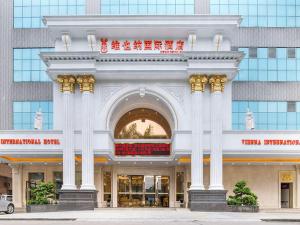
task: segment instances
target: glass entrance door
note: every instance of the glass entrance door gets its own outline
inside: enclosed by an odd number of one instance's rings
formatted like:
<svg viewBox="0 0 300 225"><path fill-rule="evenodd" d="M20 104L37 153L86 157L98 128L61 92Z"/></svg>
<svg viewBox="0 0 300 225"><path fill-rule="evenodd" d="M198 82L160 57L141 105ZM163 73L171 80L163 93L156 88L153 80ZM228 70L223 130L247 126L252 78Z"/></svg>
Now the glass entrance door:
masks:
<svg viewBox="0 0 300 225"><path fill-rule="evenodd" d="M141 175L118 175L118 207L169 207L169 189L170 183L169 176L161 176L149 175L145 176Z"/></svg>

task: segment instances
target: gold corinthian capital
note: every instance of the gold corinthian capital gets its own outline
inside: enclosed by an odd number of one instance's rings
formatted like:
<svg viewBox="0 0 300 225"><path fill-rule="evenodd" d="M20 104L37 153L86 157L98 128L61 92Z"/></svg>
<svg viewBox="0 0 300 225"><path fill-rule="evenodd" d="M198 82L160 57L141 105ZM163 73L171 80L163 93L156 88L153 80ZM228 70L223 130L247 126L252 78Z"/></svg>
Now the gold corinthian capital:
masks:
<svg viewBox="0 0 300 225"><path fill-rule="evenodd" d="M94 91L94 89L95 79L93 75L79 75L81 76L77 76L77 83L78 83L80 88L80 92L89 92L93 93Z"/></svg>
<svg viewBox="0 0 300 225"><path fill-rule="evenodd" d="M207 84L208 80L207 76L205 75L191 75L189 81L189 82L191 86L191 91L194 92L198 92L196 91L201 92L199 91L204 92L205 90L205 85Z"/></svg>
<svg viewBox="0 0 300 225"><path fill-rule="evenodd" d="M74 93L75 89L75 85L76 79L73 75L58 75L56 80L60 85L60 91L63 92L70 92Z"/></svg>
<svg viewBox="0 0 300 225"><path fill-rule="evenodd" d="M227 76L225 75L213 75L209 77L209 83L211 86L211 92L216 92L218 91L223 92L224 90L225 84L227 81Z"/></svg>

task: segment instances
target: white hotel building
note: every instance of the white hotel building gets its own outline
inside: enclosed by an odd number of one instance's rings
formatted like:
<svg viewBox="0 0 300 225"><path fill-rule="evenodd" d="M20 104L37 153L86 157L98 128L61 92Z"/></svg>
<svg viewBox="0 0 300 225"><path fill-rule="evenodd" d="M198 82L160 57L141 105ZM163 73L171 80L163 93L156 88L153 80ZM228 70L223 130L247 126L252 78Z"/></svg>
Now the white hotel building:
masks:
<svg viewBox="0 0 300 225"><path fill-rule="evenodd" d="M244 180L258 196L260 208L300 208L300 135L297 118L300 110L297 76L300 72L295 68L296 80L288 80L293 71L287 69L286 80L274 80L250 79L251 74L261 72L260 68L251 70L250 61L266 50L270 59L274 50L279 55L283 47L287 53L287 68L294 53L295 61L300 64L299 43L292 38L300 34L297 28L256 27L252 28L248 20L247 28L243 27L241 16L208 14L217 4L207 1L196 1L192 4L195 10L191 15L141 15L137 16L123 15L99 15L107 5L100 9L101 2L86 0L86 15L66 16L43 16L44 28L28 27L16 28L18 19L14 15L14 24L2 25L1 43L9 43L1 51L1 58L10 57L14 63L0 64L2 77L9 75L9 81L0 80L1 84L9 83L1 91L0 150L2 161L0 174L8 179L16 207L25 207L28 199L28 185L32 182L55 182L60 191L60 201L65 209L104 207L189 207L193 210L225 210L226 200L237 181ZM51 101L51 126L45 129L49 114L41 108L43 129L39 130L17 128L17 124L24 124L24 117L18 123L18 107L23 101ZM35 44L44 48L39 55L46 67L48 82L24 82L24 52L21 60L17 58L19 49L35 48ZM294 109L296 117L295 127L282 127L278 118L274 129L268 122L273 114L282 113L279 109L282 102L286 102L288 122ZM0 0L1 5L8 4L0 12L3 18L11 19L10 9L20 7ZM247 108L254 113L253 130L245 129ZM260 101L268 104L265 118L252 106ZM243 80L242 76L247 69L249 80ZM31 128L34 121L35 111L31 111ZM243 61L248 59L249 67L245 70ZM17 70L17 63L23 60L22 68ZM23 78L18 82L17 74L21 71ZM276 111L269 111L276 102ZM268 34L271 41L264 40ZM242 101L248 102L244 109ZM257 103L260 110L264 104ZM42 36L47 39L43 45ZM265 63L258 61L262 68ZM265 123L269 128L263 129ZM40 39L38 44L34 38Z"/></svg>

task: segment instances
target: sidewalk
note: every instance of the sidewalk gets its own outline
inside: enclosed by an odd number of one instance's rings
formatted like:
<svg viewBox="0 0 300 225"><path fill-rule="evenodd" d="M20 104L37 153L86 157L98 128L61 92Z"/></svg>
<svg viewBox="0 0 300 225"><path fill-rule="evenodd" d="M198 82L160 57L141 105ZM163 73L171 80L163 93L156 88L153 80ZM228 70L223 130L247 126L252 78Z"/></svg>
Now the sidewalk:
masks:
<svg viewBox="0 0 300 225"><path fill-rule="evenodd" d="M256 221L266 220L295 221L300 221L300 217L299 210L281 210L279 211L265 210L259 213L241 213L219 212L192 212L188 209L141 209L133 208L119 209L103 208L92 211L76 211L60 212L38 213L17 213L10 215L0 214L0 220L65 220L88 221L161 221L159 222L167 221L191 221L195 220L202 221Z"/></svg>

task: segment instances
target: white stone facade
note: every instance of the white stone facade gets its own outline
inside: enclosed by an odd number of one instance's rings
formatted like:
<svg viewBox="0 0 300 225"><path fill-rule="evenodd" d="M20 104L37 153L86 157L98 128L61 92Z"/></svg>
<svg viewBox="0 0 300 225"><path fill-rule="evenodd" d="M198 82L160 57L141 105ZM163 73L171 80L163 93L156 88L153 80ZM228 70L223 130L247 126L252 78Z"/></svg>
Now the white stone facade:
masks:
<svg viewBox="0 0 300 225"><path fill-rule="evenodd" d="M44 19L46 25L56 38L55 52L42 53L41 57L47 66L47 72L53 80L54 131L0 131L0 139L9 141L0 145L1 155L12 164L13 171L12 175L13 181L17 181L13 185L16 206L21 207L24 203L24 187L29 171L44 171L46 181L51 181L54 171L63 171L63 190L98 190L98 205L103 207L103 171L112 172L112 206L117 208L117 174L142 175L152 174L170 176L169 207L176 207L176 172L185 172L185 192L189 189L194 190L231 190L234 183L240 179L247 179L251 187L259 193L261 206L275 208L280 207L280 173L286 171L291 176L290 183L294 183L293 207L300 207L300 202L297 193L299 171L297 158L300 153L299 132L289 131L231 131L232 99L232 81L238 71L238 65L244 54L231 50L231 41L239 25L240 17L228 16L217 16L135 17L120 17L117 22L113 17L87 16L83 17L48 17ZM161 114L168 122L172 131L172 137L168 141L172 147L170 156L116 156L114 131L117 123L123 115L129 111L138 108L149 108ZM157 51L121 51L101 53L101 38L123 41L128 40L181 40L185 43L182 51L165 53ZM94 83L86 82L90 88L79 86L78 81L79 76L91 76ZM19 144L13 142L22 139L30 139L41 140L40 144L23 143ZM220 83L211 83L211 77L224 76L227 80ZM76 171L81 171L81 187L76 186ZM266 186L260 187L262 181L258 178L265 174L269 175L266 179ZM157 140L138 140L139 143L157 143ZM267 185L275 192L265 196ZM55 140L55 143L47 144L47 140ZM65 80L56 82L61 75ZM27 165L33 161L38 165ZM129 143L137 140L125 140ZM184 193L186 202L188 194ZM196 81L203 78L207 81ZM218 88L212 85L223 85ZM190 81L194 75L196 80Z"/></svg>

